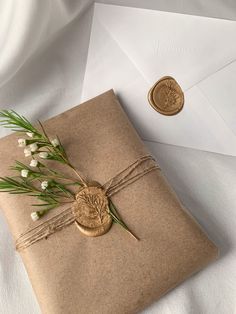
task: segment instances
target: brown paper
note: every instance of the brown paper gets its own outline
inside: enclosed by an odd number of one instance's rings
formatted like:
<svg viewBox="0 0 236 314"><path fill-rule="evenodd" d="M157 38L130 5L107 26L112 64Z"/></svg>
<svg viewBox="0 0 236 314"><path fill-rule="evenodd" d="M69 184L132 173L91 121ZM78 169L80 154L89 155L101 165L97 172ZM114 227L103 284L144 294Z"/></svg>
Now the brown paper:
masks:
<svg viewBox="0 0 236 314"><path fill-rule="evenodd" d="M126 314L137 313L195 272L199 270L216 258L218 251L199 226L182 207L163 177L160 170L156 170L144 176L112 197L123 219L131 229L141 240L137 242L118 225L114 224L108 233L100 237L92 238L82 235L74 224L60 231L20 252L43 313L50 314L112 314ZM95 180L102 184L140 157L148 153L111 90L101 95L56 117L45 122L45 127L52 136L56 134L61 138L71 160L89 180ZM0 206L3 210L15 239L32 224L30 216L32 200L28 196L0 193ZM17 133L0 139L0 176L13 174L7 169L17 160L26 162L21 148L17 148ZM42 219L47 219L62 208L54 210Z"/></svg>

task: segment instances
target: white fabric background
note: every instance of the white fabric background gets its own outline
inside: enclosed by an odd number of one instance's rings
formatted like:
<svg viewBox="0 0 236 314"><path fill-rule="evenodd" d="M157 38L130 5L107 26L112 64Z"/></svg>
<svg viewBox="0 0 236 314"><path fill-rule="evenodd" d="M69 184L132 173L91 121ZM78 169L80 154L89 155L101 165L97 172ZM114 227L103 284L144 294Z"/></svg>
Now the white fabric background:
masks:
<svg viewBox="0 0 236 314"><path fill-rule="evenodd" d="M0 108L12 108L34 120L38 118L42 120L70 108L79 103L82 92L92 14L92 1L49 0L45 1L29 0L0 0ZM151 142L146 142L153 152L170 183L184 204L198 220L221 249L221 256L219 260L172 291L143 313L148 314L236 314L236 179L236 159L233 157ZM3 216L0 213L0 314L36 314L40 312L36 299L19 256L14 250L14 246ZM171 0L135 0L108 0L98 2L110 3L207 16L236 20L236 5L235 1ZM1 129L0 137L7 133Z"/></svg>

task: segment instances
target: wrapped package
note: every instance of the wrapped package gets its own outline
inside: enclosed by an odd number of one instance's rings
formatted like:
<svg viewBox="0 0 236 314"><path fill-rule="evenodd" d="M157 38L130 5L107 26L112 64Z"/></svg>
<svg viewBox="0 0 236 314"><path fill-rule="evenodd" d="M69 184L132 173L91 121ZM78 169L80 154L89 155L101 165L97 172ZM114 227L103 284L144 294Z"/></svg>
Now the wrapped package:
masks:
<svg viewBox="0 0 236 314"><path fill-rule="evenodd" d="M199 225L182 206L163 176L160 168L151 166L150 170L133 180L110 196L122 218L140 241L135 240L117 224L113 224L108 232L99 237L88 237L81 233L73 221L41 238L24 248L18 247L42 311L46 314L130 314L137 313L160 298L164 294L194 273L200 270L217 257L218 250ZM112 90L99 96L44 122L44 126L49 134L59 136L72 163L81 171L88 182L98 182L103 185L139 160L150 155L123 110ZM46 223L65 211L64 205L53 210L36 222L32 222L30 215L32 210L30 197L23 195L12 195L0 193L0 206L4 213L15 241L19 241L19 237L26 231ZM15 133L0 139L0 177L13 175L9 168L16 160L26 162L21 148L15 148L19 134Z"/></svg>

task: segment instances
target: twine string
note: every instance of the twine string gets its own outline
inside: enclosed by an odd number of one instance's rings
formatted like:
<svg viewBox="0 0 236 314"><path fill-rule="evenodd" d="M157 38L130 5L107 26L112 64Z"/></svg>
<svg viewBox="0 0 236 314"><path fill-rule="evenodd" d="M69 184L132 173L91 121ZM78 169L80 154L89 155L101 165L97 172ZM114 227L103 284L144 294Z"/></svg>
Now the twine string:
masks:
<svg viewBox="0 0 236 314"><path fill-rule="evenodd" d="M17 238L16 243L16 249L19 250L24 249L41 240L48 237L58 231L63 229L65 227L70 225L77 220L71 206L63 210L58 214L41 223L34 227L30 227ZM156 163L154 158L150 155L146 155L139 158L131 164L117 174L112 178L102 185L102 187L106 193L107 197L110 197L128 186L145 175L152 171L160 168Z"/></svg>
<svg viewBox="0 0 236 314"><path fill-rule="evenodd" d="M121 171L115 176L102 186L103 188L106 192L107 196L112 196L110 195L115 194L111 191L114 190L125 184L127 180L129 180L133 172L134 174L135 170L140 172L145 170L139 166L141 165L145 165L145 161L149 161L153 160L154 162L154 158L153 157L148 155L149 156L145 156L141 157L135 161L127 167ZM140 173L137 173L134 177L138 175Z"/></svg>

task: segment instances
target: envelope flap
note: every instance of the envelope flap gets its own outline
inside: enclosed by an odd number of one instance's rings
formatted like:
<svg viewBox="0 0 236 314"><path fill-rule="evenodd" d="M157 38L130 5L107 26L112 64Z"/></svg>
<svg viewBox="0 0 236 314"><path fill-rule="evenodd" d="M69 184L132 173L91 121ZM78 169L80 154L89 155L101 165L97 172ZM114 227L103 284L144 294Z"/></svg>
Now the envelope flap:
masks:
<svg viewBox="0 0 236 314"><path fill-rule="evenodd" d="M96 4L95 11L96 16L106 29L131 59L149 83L154 83L158 77L168 74L176 77L184 89L188 88L217 70L234 59L236 52L236 47L233 39L236 32L236 22L232 21L165 12L135 8L124 7L111 5Z"/></svg>

